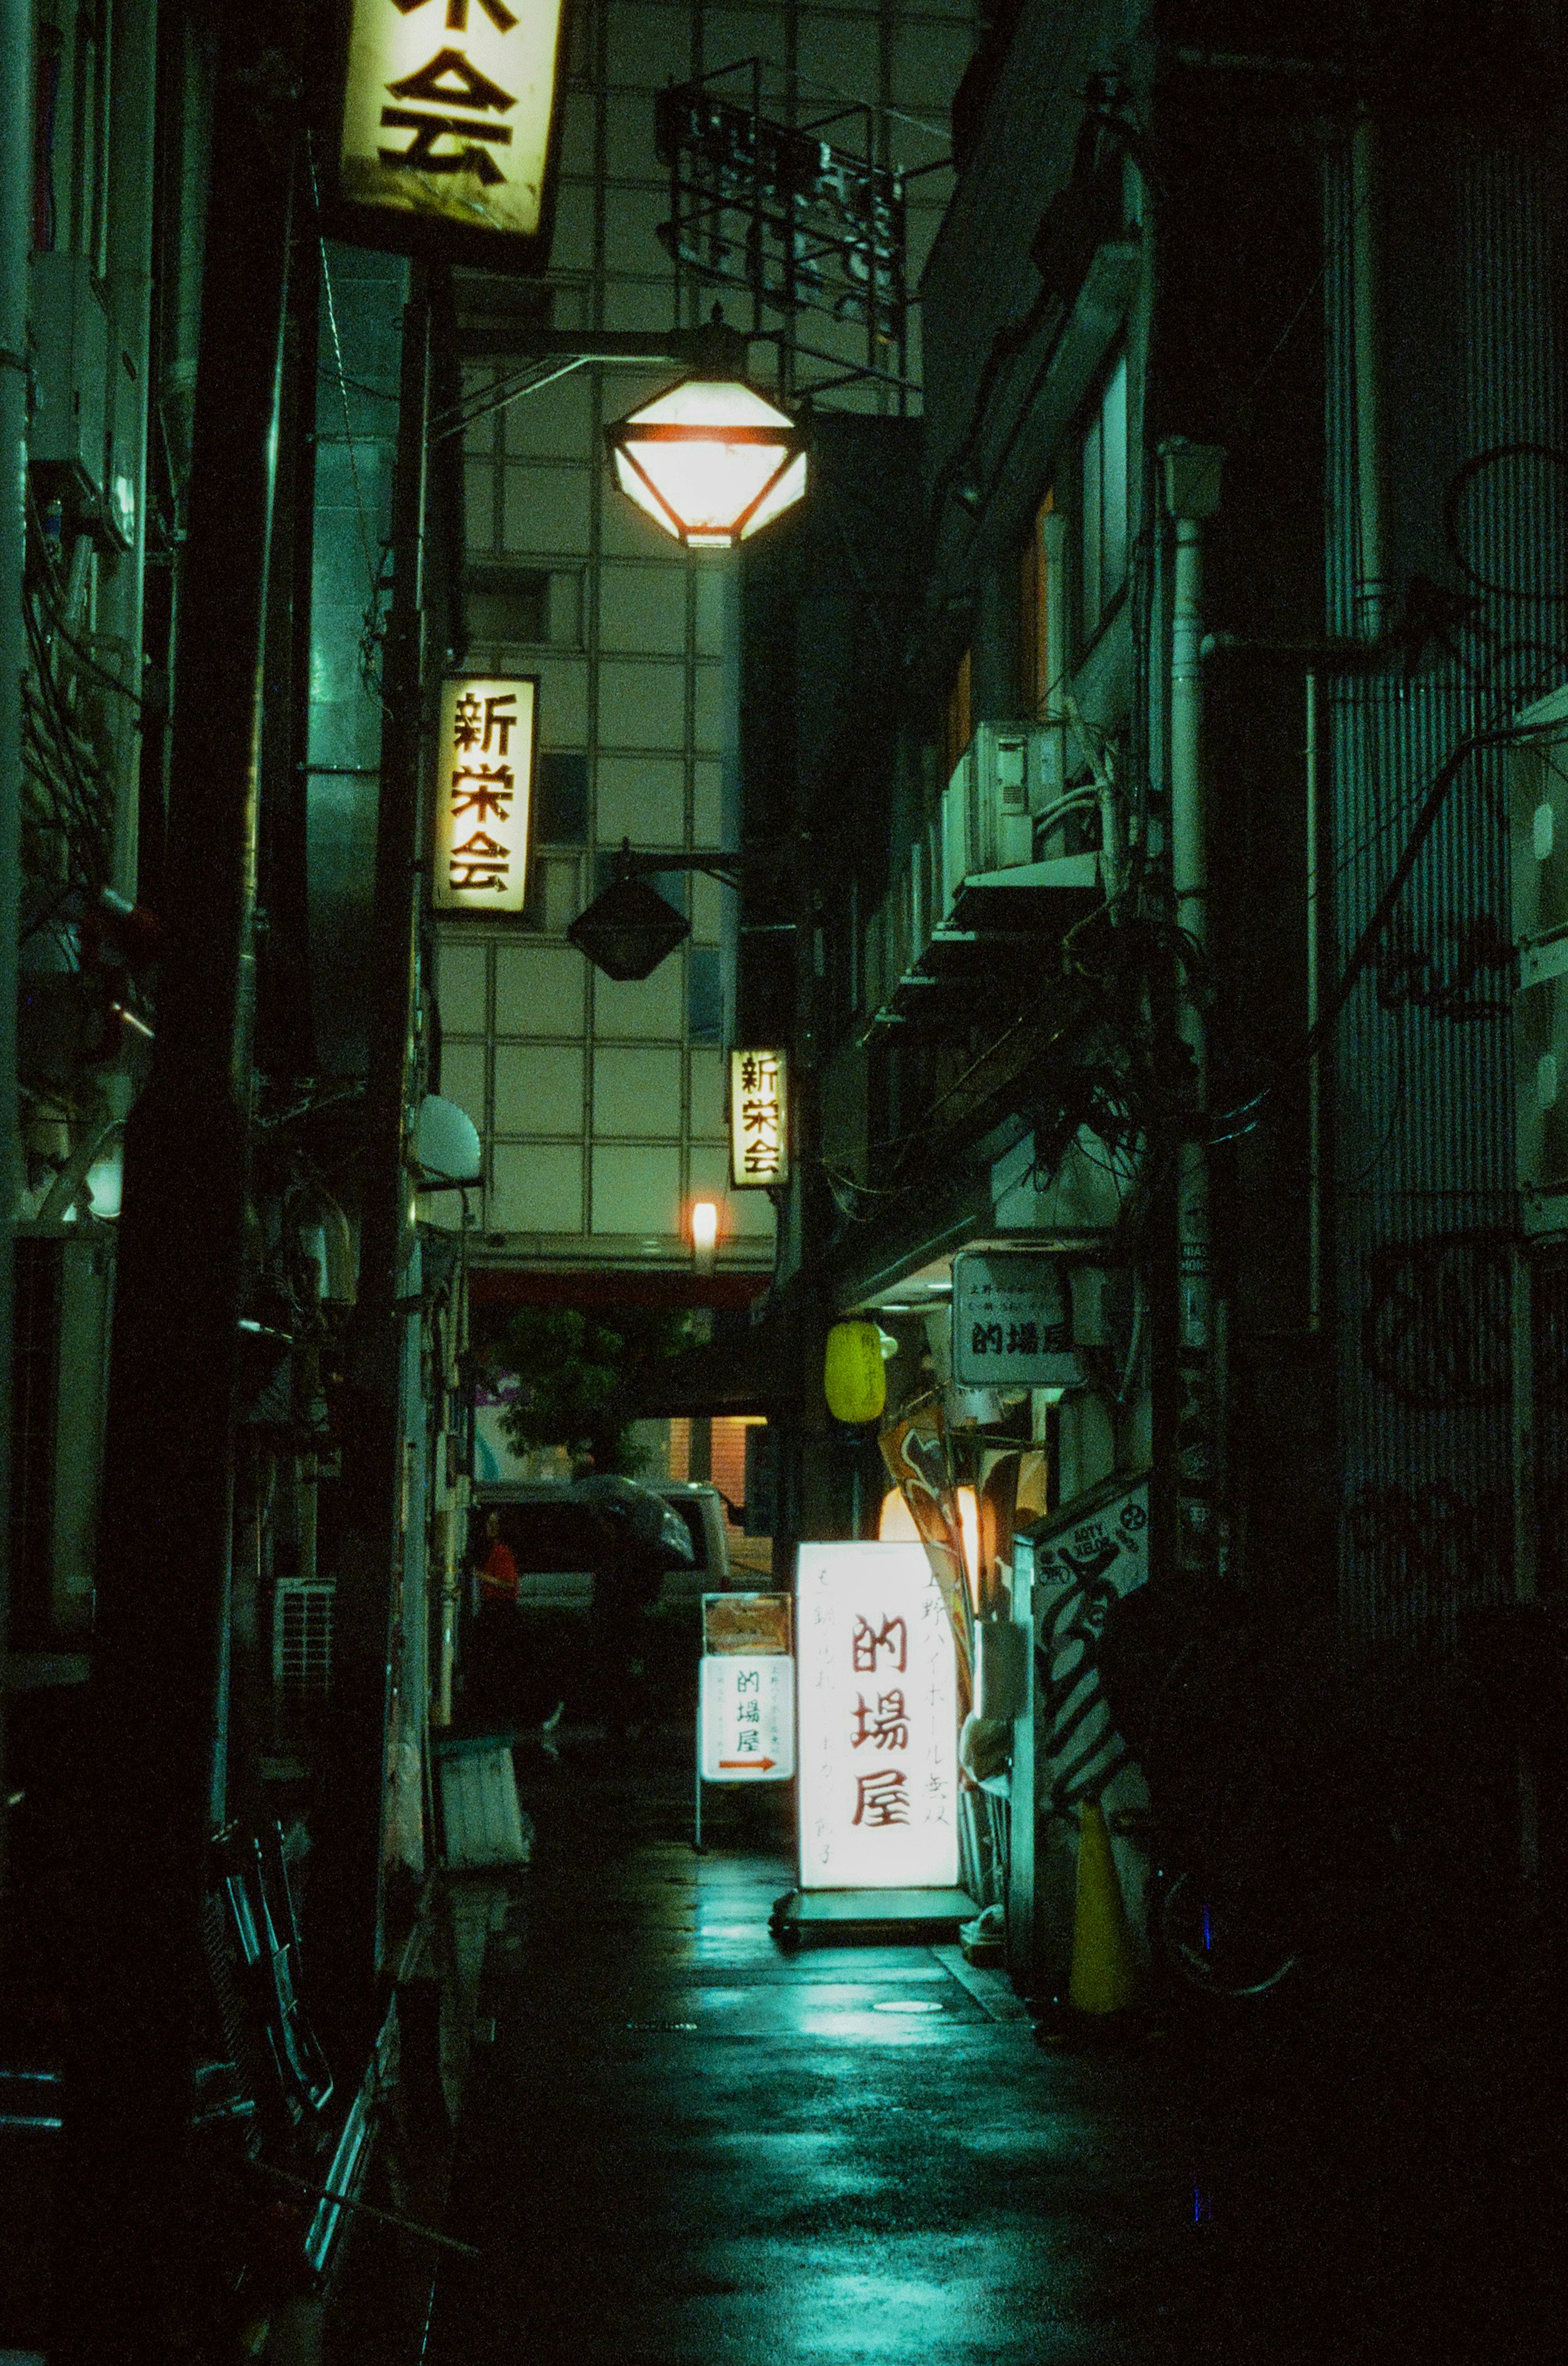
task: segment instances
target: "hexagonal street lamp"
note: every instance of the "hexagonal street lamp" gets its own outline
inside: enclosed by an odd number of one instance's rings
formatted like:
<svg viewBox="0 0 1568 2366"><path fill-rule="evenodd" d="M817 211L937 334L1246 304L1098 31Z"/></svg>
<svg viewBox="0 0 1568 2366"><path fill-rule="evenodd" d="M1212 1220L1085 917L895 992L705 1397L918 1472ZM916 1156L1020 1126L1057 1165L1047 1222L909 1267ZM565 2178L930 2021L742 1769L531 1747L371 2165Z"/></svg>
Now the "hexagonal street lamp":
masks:
<svg viewBox="0 0 1568 2366"><path fill-rule="evenodd" d="M699 372L677 383L604 431L617 480L622 490L685 548L730 548L747 539L801 499L806 488L808 464L803 437L793 420L745 381L745 339L726 328L715 307L715 319L700 332L701 358Z"/></svg>

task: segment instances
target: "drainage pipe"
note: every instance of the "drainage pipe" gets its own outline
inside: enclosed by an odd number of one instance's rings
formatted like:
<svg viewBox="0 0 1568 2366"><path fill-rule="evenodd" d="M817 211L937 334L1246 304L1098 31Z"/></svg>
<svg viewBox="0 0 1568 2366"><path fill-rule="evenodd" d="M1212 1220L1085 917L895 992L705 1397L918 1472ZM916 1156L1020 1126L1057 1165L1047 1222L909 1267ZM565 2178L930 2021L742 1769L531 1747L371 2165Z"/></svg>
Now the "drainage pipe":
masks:
<svg viewBox="0 0 1568 2366"><path fill-rule="evenodd" d="M1205 788L1202 744L1203 698L1202 536L1204 524L1217 508L1223 452L1173 438L1161 445L1167 506L1174 529L1168 738L1170 793L1171 886L1174 921L1191 948L1179 963L1176 1025L1192 1062L1190 1121L1180 1151L1177 1189L1179 1411L1176 1429L1177 1559L1183 1569L1205 1572L1215 1566L1218 1550L1219 1394L1210 1203L1210 1155L1207 1144L1207 1045L1200 975L1208 936Z"/></svg>
<svg viewBox="0 0 1568 2366"><path fill-rule="evenodd" d="M1354 629L1361 639L1376 642L1386 629L1391 599L1386 567L1383 450L1383 395L1379 344L1378 189L1374 125L1364 116L1357 124L1351 137L1351 291L1355 408L1355 448L1357 517Z"/></svg>

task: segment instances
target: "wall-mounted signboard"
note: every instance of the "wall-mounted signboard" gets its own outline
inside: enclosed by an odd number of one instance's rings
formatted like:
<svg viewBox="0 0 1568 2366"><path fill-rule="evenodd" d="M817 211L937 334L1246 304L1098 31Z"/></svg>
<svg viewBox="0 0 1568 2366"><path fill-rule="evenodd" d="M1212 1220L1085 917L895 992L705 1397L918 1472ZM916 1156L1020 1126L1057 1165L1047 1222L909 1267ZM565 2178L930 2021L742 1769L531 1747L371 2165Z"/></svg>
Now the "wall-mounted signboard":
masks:
<svg viewBox="0 0 1568 2366"><path fill-rule="evenodd" d="M731 1108L732 1189L757 1189L785 1184L789 1179L789 1135L788 1055L782 1048L734 1049L731 1055Z"/></svg>
<svg viewBox="0 0 1568 2366"><path fill-rule="evenodd" d="M560 0L351 0L334 231L394 251L425 251L501 267L542 268L546 257L555 130L555 93L561 17Z"/></svg>
<svg viewBox="0 0 1568 2366"><path fill-rule="evenodd" d="M432 898L436 911L492 916L521 913L526 895L538 684L533 679L464 677L442 683L433 799Z"/></svg>
<svg viewBox="0 0 1568 2366"><path fill-rule="evenodd" d="M801 1888L933 1888L955 1886L958 1873L956 1671L950 1624L924 1549L919 1544L801 1543L797 1583L800 1741L799 1803Z"/></svg>
<svg viewBox="0 0 1568 2366"><path fill-rule="evenodd" d="M965 1251L952 1258L953 1373L959 1386L1016 1388L1081 1386L1084 1377L1081 1361L1072 1347L1072 1304L1061 1259L1034 1251Z"/></svg>
<svg viewBox="0 0 1568 2366"><path fill-rule="evenodd" d="M787 1781L795 1772L795 1662L790 1651L790 1598L787 1595L744 1594L703 1596L703 1654L700 1665L699 1773L702 1781L722 1784Z"/></svg>

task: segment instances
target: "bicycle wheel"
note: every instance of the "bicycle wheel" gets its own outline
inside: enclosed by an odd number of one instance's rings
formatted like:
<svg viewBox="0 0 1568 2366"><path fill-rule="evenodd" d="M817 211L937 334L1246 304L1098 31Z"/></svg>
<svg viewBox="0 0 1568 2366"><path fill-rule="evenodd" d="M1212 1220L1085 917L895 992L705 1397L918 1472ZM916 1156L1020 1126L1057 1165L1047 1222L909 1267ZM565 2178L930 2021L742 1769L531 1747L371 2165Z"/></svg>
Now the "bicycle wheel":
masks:
<svg viewBox="0 0 1568 2366"><path fill-rule="evenodd" d="M1263 1996L1275 1989L1296 1968L1299 1954L1267 1931L1266 1920L1249 1910L1247 1903L1190 1871L1178 1874L1164 1891L1154 1924L1162 1958L1190 1988L1217 2000L1238 2000Z"/></svg>

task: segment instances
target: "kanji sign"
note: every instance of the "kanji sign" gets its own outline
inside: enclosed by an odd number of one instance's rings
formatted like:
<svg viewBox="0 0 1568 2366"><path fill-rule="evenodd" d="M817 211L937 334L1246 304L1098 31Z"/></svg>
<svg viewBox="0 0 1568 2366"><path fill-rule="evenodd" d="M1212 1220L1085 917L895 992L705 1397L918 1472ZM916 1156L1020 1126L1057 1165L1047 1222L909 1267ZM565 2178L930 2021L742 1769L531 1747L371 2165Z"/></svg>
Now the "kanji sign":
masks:
<svg viewBox="0 0 1568 2366"><path fill-rule="evenodd" d="M529 679L460 678L443 683L434 790L433 899L436 910L505 914L521 912L526 893L537 683Z"/></svg>
<svg viewBox="0 0 1568 2366"><path fill-rule="evenodd" d="M703 1781L724 1784L786 1781L793 1775L795 1763L794 1660L785 1653L706 1653L700 1662L699 1771Z"/></svg>
<svg viewBox="0 0 1568 2366"><path fill-rule="evenodd" d="M1018 1388L1082 1385L1082 1363L1073 1349L1070 1301L1060 1260L1035 1251L968 1252L953 1257L953 1372L959 1386Z"/></svg>
<svg viewBox="0 0 1568 2366"><path fill-rule="evenodd" d="M732 1189L762 1188L787 1183L789 1177L788 1055L783 1049L734 1049L731 1055L731 1111Z"/></svg>
<svg viewBox="0 0 1568 2366"><path fill-rule="evenodd" d="M353 0L339 174L341 197L351 207L373 208L386 226L386 245L420 242L406 236L409 224L433 225L457 234L458 246L475 244L473 233L536 240L543 227L560 21L557 0Z"/></svg>
<svg viewBox="0 0 1568 2366"><path fill-rule="evenodd" d="M950 1624L924 1549L919 1544L801 1544L797 1586L801 1764L799 1782L801 1885L803 1888L950 1887L958 1880L956 1672Z"/></svg>

